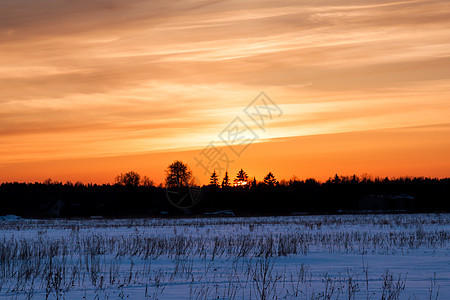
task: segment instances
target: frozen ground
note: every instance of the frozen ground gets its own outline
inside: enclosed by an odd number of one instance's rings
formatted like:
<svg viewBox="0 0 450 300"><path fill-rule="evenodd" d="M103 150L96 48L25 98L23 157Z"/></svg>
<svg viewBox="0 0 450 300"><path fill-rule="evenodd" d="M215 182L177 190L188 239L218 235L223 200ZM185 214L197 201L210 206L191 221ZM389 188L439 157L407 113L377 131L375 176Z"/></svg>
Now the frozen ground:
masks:
<svg viewBox="0 0 450 300"><path fill-rule="evenodd" d="M107 220L103 219L79 220L30 220L7 218L0 220L0 299L145 299L375 299L450 299L450 214L415 215L365 215L232 218L212 218Z"/></svg>

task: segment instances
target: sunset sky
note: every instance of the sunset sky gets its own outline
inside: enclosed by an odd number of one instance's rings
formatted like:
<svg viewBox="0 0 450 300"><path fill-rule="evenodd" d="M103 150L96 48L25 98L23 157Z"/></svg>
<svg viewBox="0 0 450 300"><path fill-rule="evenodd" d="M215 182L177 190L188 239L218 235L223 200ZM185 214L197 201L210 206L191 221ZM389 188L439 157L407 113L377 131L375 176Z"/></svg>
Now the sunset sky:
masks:
<svg viewBox="0 0 450 300"><path fill-rule="evenodd" d="M85 182L112 183L116 174L132 170L149 177L158 183L163 180L165 167L178 158L189 164L200 183L207 184L209 175L195 162L202 150L212 142L233 161L227 166L233 178L240 167L259 180L270 170L280 179L293 177L326 179L336 173L346 175L450 177L450 1L444 1L323 0L311 1L244 1L44 0L7 0L0 2L0 181L41 181L47 178ZM221 140L220 135L237 116L259 136L239 157ZM267 119L263 130L250 121L244 110L263 90L281 112Z"/></svg>

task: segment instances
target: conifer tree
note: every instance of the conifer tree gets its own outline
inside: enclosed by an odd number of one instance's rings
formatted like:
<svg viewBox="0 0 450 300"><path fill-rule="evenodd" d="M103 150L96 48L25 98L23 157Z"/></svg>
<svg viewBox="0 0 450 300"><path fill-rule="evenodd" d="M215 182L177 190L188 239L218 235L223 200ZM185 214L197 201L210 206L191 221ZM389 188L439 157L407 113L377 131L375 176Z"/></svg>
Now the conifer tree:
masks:
<svg viewBox="0 0 450 300"><path fill-rule="evenodd" d="M227 170L225 174L225 175L222 181L222 188L227 187L231 186L230 185L230 183L229 178Z"/></svg>
<svg viewBox="0 0 450 300"><path fill-rule="evenodd" d="M210 185L218 187L219 185L219 181L218 176L215 170L214 170L210 177Z"/></svg>

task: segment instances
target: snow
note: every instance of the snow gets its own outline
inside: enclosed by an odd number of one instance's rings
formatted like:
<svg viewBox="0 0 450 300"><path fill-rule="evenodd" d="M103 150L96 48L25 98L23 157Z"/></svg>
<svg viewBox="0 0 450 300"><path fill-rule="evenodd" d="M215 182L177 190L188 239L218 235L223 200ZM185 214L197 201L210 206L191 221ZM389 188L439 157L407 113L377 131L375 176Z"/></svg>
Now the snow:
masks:
<svg viewBox="0 0 450 300"><path fill-rule="evenodd" d="M263 292L267 299L351 299L382 298L384 284L384 294L391 293L392 299L398 291L400 299L422 299L427 298L450 299L450 214L418 214L414 215L357 215L266 217L216 217L169 219L65 219L33 220L10 218L0 223L2 243L0 247L0 299L39 299L44 298L89 299L261 299ZM351 286L356 292L348 291Z"/></svg>
<svg viewBox="0 0 450 300"><path fill-rule="evenodd" d="M20 217L19 216L11 215L7 215L3 216L0 216L0 221L14 221L20 219Z"/></svg>

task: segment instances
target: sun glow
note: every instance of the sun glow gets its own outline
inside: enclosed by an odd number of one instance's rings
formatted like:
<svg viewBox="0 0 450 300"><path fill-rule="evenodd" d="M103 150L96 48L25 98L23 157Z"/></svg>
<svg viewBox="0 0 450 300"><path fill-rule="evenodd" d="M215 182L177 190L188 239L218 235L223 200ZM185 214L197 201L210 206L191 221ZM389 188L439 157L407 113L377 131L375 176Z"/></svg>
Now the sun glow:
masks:
<svg viewBox="0 0 450 300"><path fill-rule="evenodd" d="M241 157L233 156L231 168L238 169L245 166L249 173L260 176L262 168L274 170L280 178L297 175L326 177L338 172L404 175L448 176L450 131L448 117L450 113L450 60L448 54L450 47L450 1L400 1L381 4L373 0L358 4L353 1L311 3L246 1L212 2L202 5L190 0L175 6L133 0L108 4L73 1L64 5L19 0L0 2L0 10L9 16L0 21L0 82L0 181L38 180L49 177L63 181L68 179L110 182L118 173L134 167L158 181L167 164L179 158L189 161L220 134L262 90L283 109L283 116L272 121L258 136L251 148ZM277 148L281 139L290 139L286 146ZM138 163L129 157L146 157Z"/></svg>

